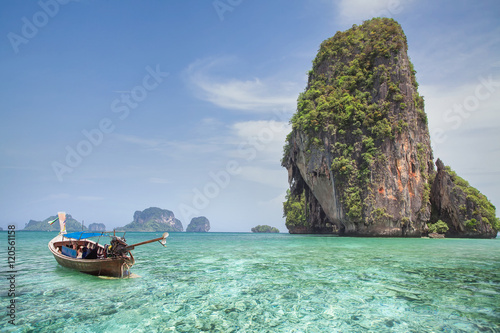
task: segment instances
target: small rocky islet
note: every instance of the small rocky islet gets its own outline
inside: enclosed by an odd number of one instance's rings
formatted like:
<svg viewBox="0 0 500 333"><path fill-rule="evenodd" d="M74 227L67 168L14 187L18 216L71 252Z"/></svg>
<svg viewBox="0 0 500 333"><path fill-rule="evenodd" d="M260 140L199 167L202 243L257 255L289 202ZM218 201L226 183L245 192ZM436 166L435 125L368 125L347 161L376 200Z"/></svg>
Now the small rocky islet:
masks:
<svg viewBox="0 0 500 333"><path fill-rule="evenodd" d="M210 229L210 224L209 220L205 217L203 216L199 216L201 217L197 217L193 218L186 229L186 232L208 232Z"/></svg>
<svg viewBox="0 0 500 333"><path fill-rule="evenodd" d="M279 233L279 229L275 228L277 227L272 227L268 225L258 225L255 227L251 228L251 232L254 233Z"/></svg>

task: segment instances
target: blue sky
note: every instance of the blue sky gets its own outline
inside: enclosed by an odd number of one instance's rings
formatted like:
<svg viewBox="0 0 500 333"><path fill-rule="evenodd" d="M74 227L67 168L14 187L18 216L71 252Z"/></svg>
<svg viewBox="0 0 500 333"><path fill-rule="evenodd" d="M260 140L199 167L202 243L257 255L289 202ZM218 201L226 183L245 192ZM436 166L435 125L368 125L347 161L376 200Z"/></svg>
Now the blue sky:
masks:
<svg viewBox="0 0 500 333"><path fill-rule="evenodd" d="M409 55L416 68L420 92L425 98L434 153L487 196L500 208L500 5L499 1L333 0L249 1L245 0L149 1L41 0L41 1L0 1L0 86L0 180L0 227L15 224L20 229L31 219L40 220L63 210L84 223L105 223L109 229L132 222L134 211L154 206L172 210L186 228L192 217L203 215L211 221L212 231L248 231L257 224L269 224L286 232L281 206L287 186L287 171L279 166L285 137L290 130L288 122L295 109L297 96L306 86L306 74L321 42L342 30L375 16L394 17L402 26L409 41Z"/></svg>

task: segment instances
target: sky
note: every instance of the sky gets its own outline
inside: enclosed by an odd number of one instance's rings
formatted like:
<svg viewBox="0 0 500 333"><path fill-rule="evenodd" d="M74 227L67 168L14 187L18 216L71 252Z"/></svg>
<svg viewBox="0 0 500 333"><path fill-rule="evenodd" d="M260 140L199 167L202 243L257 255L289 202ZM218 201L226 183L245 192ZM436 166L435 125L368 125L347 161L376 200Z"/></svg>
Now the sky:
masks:
<svg viewBox="0 0 500 333"><path fill-rule="evenodd" d="M434 155L485 194L500 209L500 5L497 0L273 0L127 1L63 0L16 1L0 1L0 182L0 228L12 224L21 230L29 220L42 220L63 210L85 224L104 223L109 229L131 223L135 211L155 206L172 211L186 229L192 217L207 216L213 232L249 232L255 225L266 224L287 232L281 206L288 186L286 170L280 166L282 150L298 95L305 89L308 71L322 41L367 19L378 16L392 17L401 24L408 40L410 57L415 66L420 93L425 98Z"/></svg>

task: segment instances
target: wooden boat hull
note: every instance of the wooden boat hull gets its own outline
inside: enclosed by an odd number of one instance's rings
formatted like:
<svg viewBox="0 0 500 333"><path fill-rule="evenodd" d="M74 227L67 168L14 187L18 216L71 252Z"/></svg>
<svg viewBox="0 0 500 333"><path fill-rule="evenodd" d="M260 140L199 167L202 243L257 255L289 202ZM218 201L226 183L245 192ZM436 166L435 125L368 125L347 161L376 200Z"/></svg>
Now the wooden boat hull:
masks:
<svg viewBox="0 0 500 333"><path fill-rule="evenodd" d="M80 241L65 239L60 234L50 241L48 245L49 249L58 263L62 266L73 269L85 273L99 276L122 277L126 277L130 275L130 269L133 265L136 262L129 251L129 257L127 257L88 259L74 258L62 254L58 249L61 244L68 243L89 244L94 244L101 247L103 249L102 245L98 245L94 242L89 240L84 240Z"/></svg>

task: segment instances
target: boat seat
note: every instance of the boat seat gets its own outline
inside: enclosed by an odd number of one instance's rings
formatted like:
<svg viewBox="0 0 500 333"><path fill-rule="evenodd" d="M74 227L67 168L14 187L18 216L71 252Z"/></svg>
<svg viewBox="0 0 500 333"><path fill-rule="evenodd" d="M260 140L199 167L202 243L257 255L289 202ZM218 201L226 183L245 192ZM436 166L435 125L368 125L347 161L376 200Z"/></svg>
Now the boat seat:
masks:
<svg viewBox="0 0 500 333"><path fill-rule="evenodd" d="M62 254L72 258L76 258L77 256L77 251L66 246L62 246L61 248L61 252Z"/></svg>

